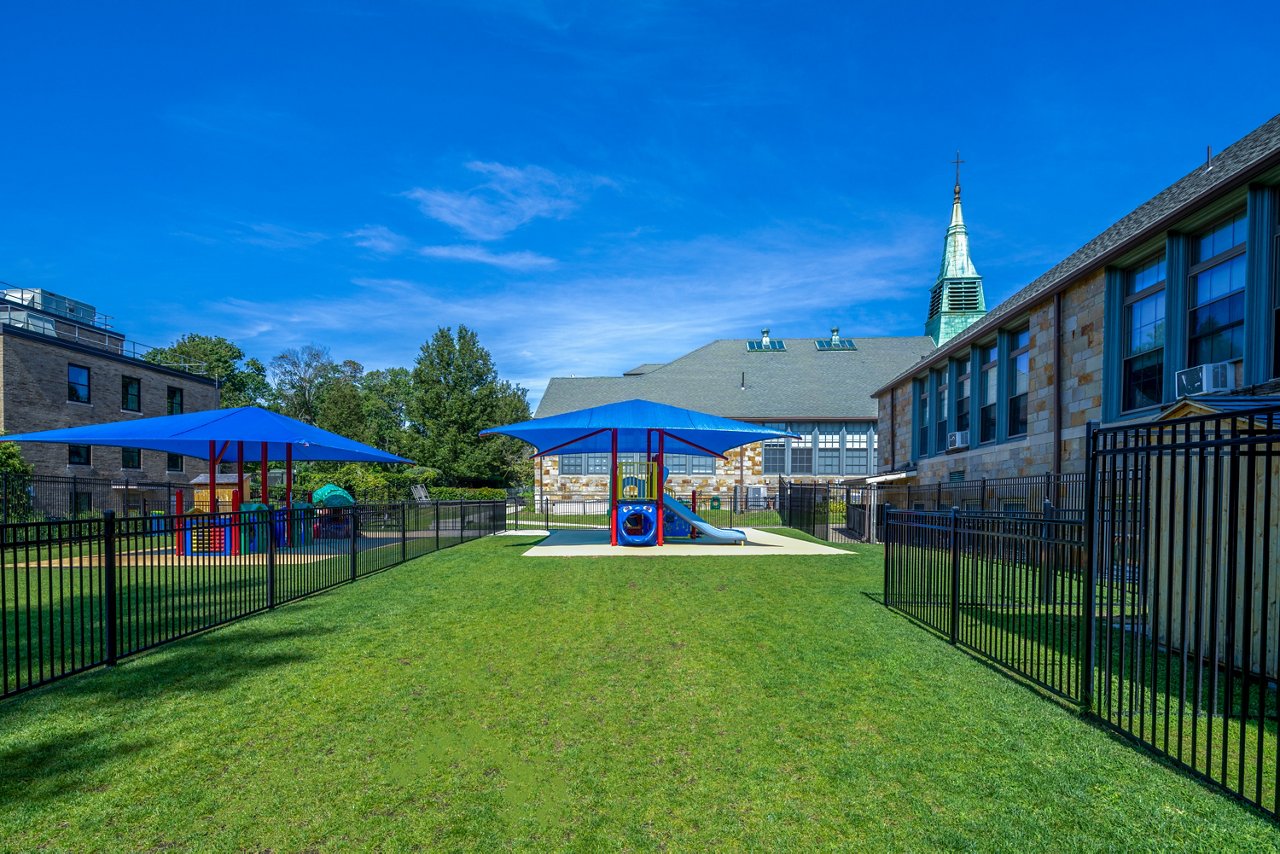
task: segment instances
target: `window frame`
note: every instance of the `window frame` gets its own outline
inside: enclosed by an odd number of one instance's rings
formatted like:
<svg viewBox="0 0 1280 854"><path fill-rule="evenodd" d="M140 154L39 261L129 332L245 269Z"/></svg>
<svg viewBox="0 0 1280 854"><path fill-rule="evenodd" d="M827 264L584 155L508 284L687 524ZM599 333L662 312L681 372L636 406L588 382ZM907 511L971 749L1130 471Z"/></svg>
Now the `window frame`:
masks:
<svg viewBox="0 0 1280 854"><path fill-rule="evenodd" d="M166 415L177 415L184 414L185 400L184 389L181 387L167 386L166 393Z"/></svg>
<svg viewBox="0 0 1280 854"><path fill-rule="evenodd" d="M997 340L978 345L977 352L978 374L979 380L978 439L976 443L971 440L971 445L985 445L998 443L1000 439L1000 354L1001 348ZM993 406L992 424L992 435L988 438L984 438L985 421L987 410ZM995 380L993 389L988 387L993 384L986 379L989 371ZM992 355L990 359L985 359L988 352ZM993 399L988 402L988 393Z"/></svg>
<svg viewBox="0 0 1280 854"><path fill-rule="evenodd" d="M1007 368L1007 392L1005 396L1005 430L1004 435L1006 439L1019 439L1029 435L1029 413L1028 409L1031 371L1030 356L1034 341L1034 337L1029 320L1025 325L1008 330L1005 334L1007 353L1001 361ZM1021 392L1017 392L1016 379L1018 375L1017 362L1024 355L1027 362L1026 377L1027 387ZM1019 398L1023 401L1021 431L1014 432L1014 418ZM1015 347L1017 340L1025 331L1026 343Z"/></svg>
<svg viewBox="0 0 1280 854"><path fill-rule="evenodd" d="M67 402L88 405L92 405L92 370L86 366L68 362L66 375L67 381ZM72 370L82 370L84 374L83 386L84 390L82 400L72 391L78 389L82 384L72 379Z"/></svg>
<svg viewBox="0 0 1280 854"><path fill-rule="evenodd" d="M971 425L973 384L972 379L972 353L968 353L965 358L953 360L951 370L954 386L954 431L959 432L969 431ZM963 427L961 423L961 402L965 404L963 414ZM960 394L963 385L964 395Z"/></svg>
<svg viewBox="0 0 1280 854"><path fill-rule="evenodd" d="M1247 326L1247 296L1249 289L1247 266L1249 212L1247 207L1221 217L1208 227L1200 229L1189 236L1189 253L1186 277L1186 302L1184 315L1185 369L1214 362L1198 362L1195 353L1197 342L1230 329L1239 328L1241 332L1240 355L1214 361L1243 362L1247 349L1244 337ZM1232 262L1245 255L1242 286L1203 303L1196 303L1197 278L1215 268ZM1218 303L1237 298L1241 301L1241 318L1207 333L1193 334L1192 316L1197 312ZM1207 236L1214 233L1228 223L1232 223L1243 218L1243 238L1236 244L1208 258L1198 258L1200 242Z"/></svg>
<svg viewBox="0 0 1280 854"><path fill-rule="evenodd" d="M141 448L132 448L124 447L120 449L121 451L121 470L135 471L143 469L142 452ZM129 465L129 455L133 455L136 460L137 465Z"/></svg>
<svg viewBox="0 0 1280 854"><path fill-rule="evenodd" d="M92 466L92 446L83 444L68 444L68 466ZM78 459L76 453L76 449L83 449L83 459Z"/></svg>
<svg viewBox="0 0 1280 854"><path fill-rule="evenodd" d="M185 457L180 454L168 453L166 460L166 472L175 473L183 473L185 470Z"/></svg>
<svg viewBox="0 0 1280 854"><path fill-rule="evenodd" d="M121 411L137 413L141 413L141 378L121 375ZM129 406L131 390L134 407Z"/></svg>
<svg viewBox="0 0 1280 854"><path fill-rule="evenodd" d="M1164 250L1124 270L1121 277L1120 328L1121 343L1119 350L1120 372L1120 412L1126 415L1158 407L1164 403L1164 378L1168 338L1168 301L1169 259ZM1159 346L1139 352L1131 352L1133 326L1131 320L1132 312L1135 306L1162 292L1164 296L1161 321L1164 325ZM1154 353L1159 353L1160 399L1154 403L1141 406L1126 407L1130 389L1130 376L1128 365L1135 360L1148 357ZM1164 265L1164 275L1153 283L1139 290L1131 290L1135 277L1153 266Z"/></svg>

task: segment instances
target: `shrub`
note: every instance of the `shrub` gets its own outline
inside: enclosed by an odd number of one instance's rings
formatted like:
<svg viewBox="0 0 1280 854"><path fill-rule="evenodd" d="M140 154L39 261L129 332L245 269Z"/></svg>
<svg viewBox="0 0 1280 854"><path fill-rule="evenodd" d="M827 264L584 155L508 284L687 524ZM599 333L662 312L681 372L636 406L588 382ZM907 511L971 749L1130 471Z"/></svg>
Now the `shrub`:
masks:
<svg viewBox="0 0 1280 854"><path fill-rule="evenodd" d="M444 501L456 501L460 500L473 501L499 501L506 500L507 495L504 489L489 487L471 488L463 487L442 487L431 487L429 494L432 499Z"/></svg>

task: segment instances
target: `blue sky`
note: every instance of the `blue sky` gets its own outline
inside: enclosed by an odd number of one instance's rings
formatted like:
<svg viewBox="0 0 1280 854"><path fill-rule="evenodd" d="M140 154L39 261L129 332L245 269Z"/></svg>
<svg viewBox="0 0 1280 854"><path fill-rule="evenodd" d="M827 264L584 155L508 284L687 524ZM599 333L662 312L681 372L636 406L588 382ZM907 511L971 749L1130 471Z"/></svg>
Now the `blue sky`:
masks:
<svg viewBox="0 0 1280 854"><path fill-rule="evenodd" d="M1274 71L1277 4L1258 3L1222 12L1198 5L716 2L315 2L268 4L31 4L6 10L0 93L0 279L18 287L44 288L93 303L133 340L158 346L188 331L228 336L265 361L284 348L315 342L371 368L412 364L421 343L440 325L474 326L505 376L527 386L535 403L549 376L615 374L644 361L665 361L719 336L821 336L837 323L845 335L920 334L949 216L954 151L960 148L972 253L992 306L1204 160L1280 111Z"/></svg>

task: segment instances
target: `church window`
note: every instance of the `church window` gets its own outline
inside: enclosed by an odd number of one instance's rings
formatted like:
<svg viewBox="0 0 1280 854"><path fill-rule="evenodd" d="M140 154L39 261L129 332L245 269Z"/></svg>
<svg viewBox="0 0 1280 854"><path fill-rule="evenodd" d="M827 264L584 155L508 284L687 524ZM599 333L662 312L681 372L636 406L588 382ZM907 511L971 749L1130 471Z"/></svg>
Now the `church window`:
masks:
<svg viewBox="0 0 1280 854"><path fill-rule="evenodd" d="M936 452L946 451L947 445L948 421L948 392L949 382L948 373L945 369L934 374L934 380L937 390L934 415L935 423L935 433L933 446Z"/></svg>
<svg viewBox="0 0 1280 854"><path fill-rule="evenodd" d="M963 359L955 362L956 384L956 419L955 430L960 431L968 431L970 424L970 359Z"/></svg>
<svg viewBox="0 0 1280 854"><path fill-rule="evenodd" d="M1009 396L1007 435L1013 437L1026 435L1028 427L1028 410L1029 366L1031 338L1029 327L1025 327L1009 334L1008 380Z"/></svg>
<svg viewBox="0 0 1280 854"><path fill-rule="evenodd" d="M813 425L805 423L791 425L791 431L799 437L791 440L790 459L790 473L794 475L801 474L812 474L814 469L813 454Z"/></svg>
<svg viewBox="0 0 1280 854"><path fill-rule="evenodd" d="M929 456L930 406L929 380L927 377L916 381L918 402L917 417L917 456L921 458Z"/></svg>
<svg viewBox="0 0 1280 854"><path fill-rule="evenodd" d="M1244 334L1247 214L1242 212L1195 238L1191 245L1192 255L1189 282L1189 366L1242 359L1244 351Z"/></svg>
<svg viewBox="0 0 1280 854"><path fill-rule="evenodd" d="M1160 404L1163 398L1166 260L1162 256L1126 273L1123 331L1125 335L1122 381L1122 409L1128 411Z"/></svg>
<svg viewBox="0 0 1280 854"><path fill-rule="evenodd" d="M983 443L995 441L996 437L998 398L998 346L994 343L980 348L980 381L979 390L981 395L980 404L980 434L979 441Z"/></svg>
<svg viewBox="0 0 1280 854"><path fill-rule="evenodd" d="M823 423L818 426L817 474L828 475L840 475L841 439L841 423Z"/></svg>

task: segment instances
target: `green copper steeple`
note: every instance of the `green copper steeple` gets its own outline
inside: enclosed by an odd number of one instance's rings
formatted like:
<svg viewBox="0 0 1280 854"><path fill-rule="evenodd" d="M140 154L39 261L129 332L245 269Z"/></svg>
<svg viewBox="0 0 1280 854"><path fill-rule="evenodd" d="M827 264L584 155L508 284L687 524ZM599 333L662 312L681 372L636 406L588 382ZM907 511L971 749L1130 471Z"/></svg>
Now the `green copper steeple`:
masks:
<svg viewBox="0 0 1280 854"><path fill-rule="evenodd" d="M986 314L981 278L970 259L967 232L962 213L959 165L961 161L957 151L956 176L951 223L946 233L945 248L939 275L932 289L926 331L939 347Z"/></svg>

